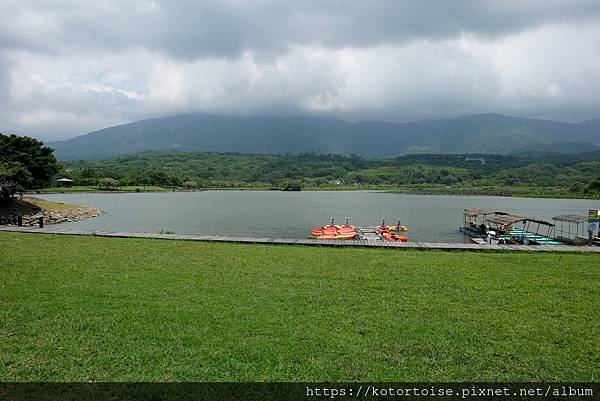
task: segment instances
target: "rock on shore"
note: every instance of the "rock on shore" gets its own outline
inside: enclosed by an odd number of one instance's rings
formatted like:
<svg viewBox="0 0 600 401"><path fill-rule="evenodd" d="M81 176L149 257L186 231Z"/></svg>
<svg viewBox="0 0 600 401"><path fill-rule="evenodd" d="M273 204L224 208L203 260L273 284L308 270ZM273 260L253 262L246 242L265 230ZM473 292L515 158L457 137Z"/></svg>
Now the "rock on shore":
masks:
<svg viewBox="0 0 600 401"><path fill-rule="evenodd" d="M38 226L39 217L44 217L44 224L53 224L65 222L72 222L84 219L98 216L103 214L103 210L95 207L83 206L67 210L55 211L44 210L34 214L22 215L22 222L23 226ZM6 215L0 216L0 225L17 225L18 218L18 214L10 214Z"/></svg>

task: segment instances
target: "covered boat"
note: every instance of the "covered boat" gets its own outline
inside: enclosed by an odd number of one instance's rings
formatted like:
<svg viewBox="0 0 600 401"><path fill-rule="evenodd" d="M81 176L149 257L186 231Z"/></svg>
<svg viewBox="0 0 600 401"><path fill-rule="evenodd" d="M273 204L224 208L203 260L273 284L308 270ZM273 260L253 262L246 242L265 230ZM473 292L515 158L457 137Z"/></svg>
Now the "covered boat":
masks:
<svg viewBox="0 0 600 401"><path fill-rule="evenodd" d="M463 225L460 229L472 239L472 242L480 243L479 239L484 239L489 242L492 241L505 244L546 245L562 245L562 243L554 238L554 234L555 224L542 220L523 216L515 215L505 212L478 208L476 209L465 209L463 213Z"/></svg>

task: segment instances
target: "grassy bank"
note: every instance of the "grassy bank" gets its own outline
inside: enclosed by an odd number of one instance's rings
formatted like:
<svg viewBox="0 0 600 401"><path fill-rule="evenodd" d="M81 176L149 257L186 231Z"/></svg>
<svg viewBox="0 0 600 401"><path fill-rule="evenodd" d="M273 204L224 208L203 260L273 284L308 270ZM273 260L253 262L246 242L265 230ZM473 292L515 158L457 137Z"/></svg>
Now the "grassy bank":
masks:
<svg viewBox="0 0 600 401"><path fill-rule="evenodd" d="M74 209L81 207L80 205L77 205L59 202L55 202L42 199L34 197L24 197L23 201L33 205L43 210L56 212L69 210Z"/></svg>
<svg viewBox="0 0 600 401"><path fill-rule="evenodd" d="M600 311L600 274L597 255L559 254L430 252L274 246L0 233L3 258L0 268L0 381L155 381L172 380L201 381L334 380L479 381L597 381L600 376Z"/></svg>
<svg viewBox="0 0 600 401"><path fill-rule="evenodd" d="M511 197L534 198L579 199L600 199L600 193L591 193L573 192L566 188L552 187L528 187L496 186L416 186L398 187L388 191L394 193L418 194L427 195L448 195L471 196L502 196Z"/></svg>
<svg viewBox="0 0 600 401"><path fill-rule="evenodd" d="M115 192L162 192L171 191L174 189L157 186L122 186L111 188L110 190L106 189L101 189L97 186L71 186L73 187L57 188L58 187L41 188L29 191L32 193L68 193L91 192L108 192L106 193Z"/></svg>
<svg viewBox="0 0 600 401"><path fill-rule="evenodd" d="M384 191L394 193L416 194L423 195L447 195L470 196L499 196L533 198L595 199L600 199L600 193L585 193L573 192L565 188L547 187L518 187L484 186L480 187L462 186L426 185L418 186L378 185L323 185L318 187L304 187L302 191L352 191L361 190ZM97 186L75 186L70 188L47 188L31 191L31 193L66 193L99 192L105 193L118 192L161 192L184 191L186 189L175 187L145 186L124 186L109 190L99 190ZM197 190L203 191L209 190L243 190L248 191L259 190L280 190L268 185L248 184L248 186L240 185L233 187L206 187Z"/></svg>

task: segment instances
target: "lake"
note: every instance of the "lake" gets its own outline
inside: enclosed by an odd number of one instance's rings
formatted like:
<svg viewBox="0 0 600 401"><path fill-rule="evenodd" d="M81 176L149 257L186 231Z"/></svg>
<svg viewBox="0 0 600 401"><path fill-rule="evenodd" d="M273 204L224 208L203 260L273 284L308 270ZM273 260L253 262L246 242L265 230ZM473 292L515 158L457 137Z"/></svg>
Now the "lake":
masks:
<svg viewBox="0 0 600 401"><path fill-rule="evenodd" d="M296 192L264 191L202 191L200 192L49 194L35 196L54 201L99 207L107 211L103 216L72 223L64 223L60 226L84 230L108 231L155 232L167 230L182 234L268 237L283 238L304 238L308 236L312 227L326 225L333 216L338 224L343 224L345 216L349 216L352 223L358 226L371 226L380 224L384 217L389 224L395 224L398 219L409 228L408 235L411 241L432 242L462 242L466 239L457 229L462 223L462 209L476 207L507 211L515 214L549 220L558 214L571 214L586 215L589 208L600 209L600 202L592 200L512 198L503 197L413 195L366 191Z"/></svg>

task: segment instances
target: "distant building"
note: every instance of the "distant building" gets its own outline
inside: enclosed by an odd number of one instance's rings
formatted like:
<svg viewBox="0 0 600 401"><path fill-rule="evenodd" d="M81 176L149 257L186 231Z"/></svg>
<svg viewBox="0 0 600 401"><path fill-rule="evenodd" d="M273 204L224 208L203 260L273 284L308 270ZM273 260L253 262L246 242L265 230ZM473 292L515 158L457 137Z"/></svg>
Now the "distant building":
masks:
<svg viewBox="0 0 600 401"><path fill-rule="evenodd" d="M465 163L474 162L479 162L481 164L485 164L486 162L484 158L471 158L467 157L466 159L465 157Z"/></svg>
<svg viewBox="0 0 600 401"><path fill-rule="evenodd" d="M57 185L59 187L72 187L74 180L73 180L66 178L56 179Z"/></svg>

